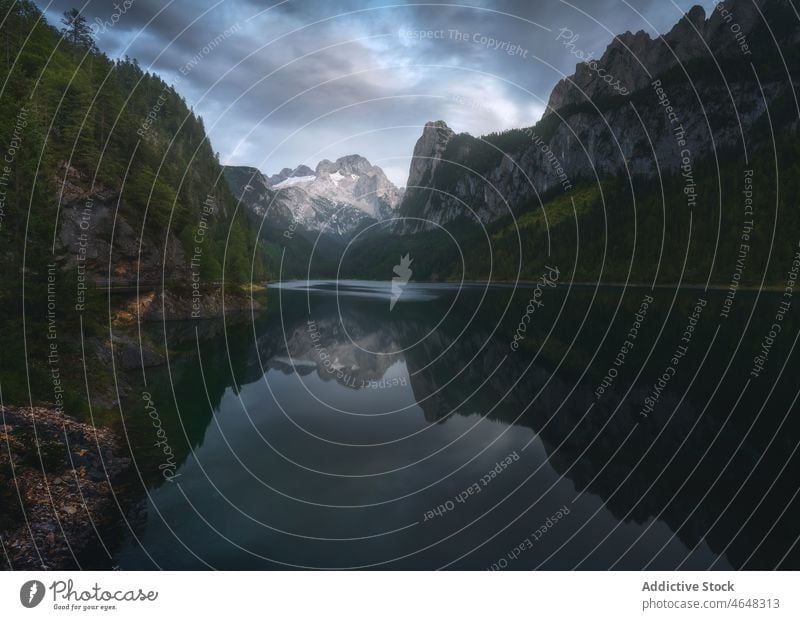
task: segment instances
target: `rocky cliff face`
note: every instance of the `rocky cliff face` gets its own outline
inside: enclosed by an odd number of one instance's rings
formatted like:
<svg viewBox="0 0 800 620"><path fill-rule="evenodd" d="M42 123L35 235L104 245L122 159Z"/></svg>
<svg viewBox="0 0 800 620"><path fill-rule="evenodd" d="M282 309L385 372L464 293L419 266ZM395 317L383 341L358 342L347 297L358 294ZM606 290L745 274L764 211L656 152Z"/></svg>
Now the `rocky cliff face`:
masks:
<svg viewBox="0 0 800 620"><path fill-rule="evenodd" d="M60 203L59 252L63 271L84 274L88 280L100 286L126 285L132 282L150 283L178 281L186 278L189 270L189 260L180 241L174 233L169 231L157 236L150 234L140 235L139 225L131 224L119 191L96 184L92 187L86 175L63 163L61 171L64 180Z"/></svg>
<svg viewBox="0 0 800 620"><path fill-rule="evenodd" d="M571 104L578 104L604 97L611 97L633 92L647 87L654 76L660 75L679 64L684 64L693 60L708 57L709 51L723 56L738 52L747 56L752 54L747 35L757 28L760 22L759 12L767 0L730 0L718 4L708 19L702 6L693 6L667 34L654 38L644 31L627 32L615 37L601 58L578 63L574 74L560 81L552 91L545 114L549 114ZM562 29L557 38L572 54L580 51L580 37L567 29Z"/></svg>
<svg viewBox="0 0 800 620"><path fill-rule="evenodd" d="M224 166L223 172L229 188L236 199L260 220L264 219L267 224L283 229L291 224L294 216L291 209L282 201L276 200L276 193L271 189L270 180L256 168L247 166ZM278 178L278 183L290 177L288 176L280 177L290 169L286 168L280 173L269 178Z"/></svg>
<svg viewBox="0 0 800 620"><path fill-rule="evenodd" d="M441 164L449 143L456 134L443 120L427 122L421 136L415 144L405 192L398 215L403 218L393 226L393 230L403 233L425 229L442 219L434 205L438 205L440 197L435 191L435 175Z"/></svg>
<svg viewBox="0 0 800 620"><path fill-rule="evenodd" d="M763 94L754 86L751 59L768 66L766 56L775 45L769 33L758 34L763 26L759 9L783 45L795 44L799 31L780 26L786 7L782 0L760 0L755 6L748 0L735 0L719 5L708 19L701 7L693 7L665 37L654 40L644 33L620 35L611 43L599 63L629 88L628 96L611 97L610 85L586 64L579 65L575 76L556 85L549 102L559 113L546 115L536 126L481 138L454 133L441 121L427 124L416 146L410 168L408 187L398 214L409 219L396 228L402 234L430 228L461 218L484 223L538 204L543 193L569 190L582 180L594 182L603 177L632 174L650 176L690 171L696 164L717 152L740 145L743 135L751 148L758 140L752 135L755 123L766 121L766 107L791 89L784 73L764 71ZM675 65L679 61L688 64L689 76ZM755 41L765 46L758 57ZM725 67L726 80L721 79L719 67Z"/></svg>
<svg viewBox="0 0 800 620"><path fill-rule="evenodd" d="M189 289L193 276L192 256L172 229L155 232L151 227L142 234L140 223L120 192L97 183L92 186L87 175L63 163L60 171L64 180L61 194L57 243L57 259L63 273L79 282L103 288L116 289L119 294L113 297L113 323L120 324L135 320L150 321L208 319L239 311L260 310L258 303L251 303L230 283L225 296L217 282L201 282L200 294L192 298ZM203 221L207 227L216 226L229 215L226 208L212 195L199 209L197 222Z"/></svg>
<svg viewBox="0 0 800 620"><path fill-rule="evenodd" d="M335 161L323 160L312 170L306 166L300 166L292 170L286 168L276 175L266 177L253 167L226 167L225 175L232 192L257 216L265 218L270 225L285 227L291 224L300 226L309 231L328 233L336 237L347 238L366 223L387 219L393 216L401 198L401 191L391 183L381 168L373 165L361 155L348 155Z"/></svg>
<svg viewBox="0 0 800 620"><path fill-rule="evenodd" d="M426 187L432 179L433 175L450 140L455 134L444 121L440 120L426 123L421 136L415 145L407 183L407 188Z"/></svg>

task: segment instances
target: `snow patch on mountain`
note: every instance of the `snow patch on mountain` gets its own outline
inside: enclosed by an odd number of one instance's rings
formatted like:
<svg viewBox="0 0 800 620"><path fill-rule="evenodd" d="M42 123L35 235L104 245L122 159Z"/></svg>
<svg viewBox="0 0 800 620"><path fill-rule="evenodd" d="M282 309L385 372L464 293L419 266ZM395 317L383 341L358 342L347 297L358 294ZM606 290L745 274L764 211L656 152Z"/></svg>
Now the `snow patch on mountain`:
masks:
<svg viewBox="0 0 800 620"><path fill-rule="evenodd" d="M296 185L300 185L312 182L316 179L316 175L308 175L310 176L291 177L284 180L272 186L273 189L277 189Z"/></svg>
<svg viewBox="0 0 800 620"><path fill-rule="evenodd" d="M389 181L382 169L359 155L350 155L334 161L322 160L314 170L304 165L291 169L285 168L278 173L268 177L253 168L226 167L226 178L233 192L255 215L266 218L275 225L285 225L288 220L310 231L329 233L337 237L348 238L364 225L394 217L403 193Z"/></svg>
<svg viewBox="0 0 800 620"><path fill-rule="evenodd" d="M324 204L324 208L315 210L317 223L320 211L334 213L329 205L336 205L336 209L342 212L340 218L359 226L362 218L370 218L379 221L393 217L402 197L402 192L390 182L381 168L373 165L365 158L359 155L349 155L333 161L325 159L319 162L313 172L306 166L299 166L287 175L287 168L277 175L267 178L267 182L273 190L282 190L290 188L300 188L308 195L304 196L295 191L288 196L288 200L296 202L291 211L302 213L304 218L309 216L311 205L318 207Z"/></svg>

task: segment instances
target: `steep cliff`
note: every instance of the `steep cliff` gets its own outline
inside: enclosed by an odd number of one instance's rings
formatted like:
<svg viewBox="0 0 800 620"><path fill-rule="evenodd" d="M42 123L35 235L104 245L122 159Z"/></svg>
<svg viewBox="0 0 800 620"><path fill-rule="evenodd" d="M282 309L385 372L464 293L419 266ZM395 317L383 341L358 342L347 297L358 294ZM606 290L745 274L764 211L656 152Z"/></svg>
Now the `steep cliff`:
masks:
<svg viewBox="0 0 800 620"><path fill-rule="evenodd" d="M425 187L431 182L433 175L450 140L455 134L442 120L426 123L421 136L415 145L407 183L407 187L412 188Z"/></svg>
<svg viewBox="0 0 800 620"><path fill-rule="evenodd" d="M265 225L282 229L286 228L292 224L294 215L291 210L283 201L277 200L276 192L271 189L270 180L256 168L248 166L224 166L223 171L226 182L233 195L249 212L253 214L258 222L264 221ZM269 179L277 179L276 184L290 177L281 175L289 169L285 169L278 175L274 175Z"/></svg>
<svg viewBox="0 0 800 620"><path fill-rule="evenodd" d="M799 33L785 30L785 26L794 22L793 15L784 12L792 10L787 2L766 0L729 0L717 3L709 17L701 6L695 6L665 35L654 38L642 30L635 33L627 32L616 36L600 59L589 59L576 65L575 73L558 82L551 94L545 116L567 106L632 92L648 87L653 78L675 67L697 60L710 59L712 55L722 60L731 57L757 58L760 46L771 41L771 36L777 35L781 44L797 43ZM557 37L567 51L580 54L580 36L562 28Z"/></svg>
<svg viewBox="0 0 800 620"><path fill-rule="evenodd" d="M416 143L413 152L406 189L399 213L402 218L394 228L399 232L420 230L430 224L425 221L430 213L429 205L437 203L438 196L434 196L435 176L441 164L449 143L455 134L443 120L427 122L421 136Z"/></svg>
<svg viewBox="0 0 800 620"><path fill-rule="evenodd" d="M797 19L788 20L789 6L782 0L762 0L755 5L748 0L720 3L708 19L700 6L692 8L665 36L654 39L644 32L617 36L596 64L579 63L575 74L555 85L548 112L536 126L475 138L467 134L454 135L442 121L427 124L415 149L409 172L409 188L399 209L400 215L409 219L396 229L407 234L462 219L484 223L531 209L544 197L572 189L580 182L612 177L690 174L693 167L729 149L753 148L770 137L764 132L769 120L780 129L794 130L793 117L767 117L767 106L780 106L791 94L791 85L768 27L784 50L796 50L798 38ZM794 52L787 54L790 73L797 70ZM627 88L624 96L610 84L617 80ZM751 62L759 77L761 89L755 81Z"/></svg>

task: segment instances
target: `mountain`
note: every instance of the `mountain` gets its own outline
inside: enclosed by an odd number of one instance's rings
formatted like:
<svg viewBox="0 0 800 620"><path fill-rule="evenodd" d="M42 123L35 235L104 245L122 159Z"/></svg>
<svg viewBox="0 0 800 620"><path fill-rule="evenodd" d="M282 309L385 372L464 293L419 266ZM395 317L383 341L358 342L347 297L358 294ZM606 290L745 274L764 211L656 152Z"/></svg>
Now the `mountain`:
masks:
<svg viewBox="0 0 800 620"><path fill-rule="evenodd" d="M304 165L300 165L294 170L287 168L282 169L279 173L272 175L266 179L267 183L271 186L275 185L287 179L294 177L302 177L314 175L314 170Z"/></svg>
<svg viewBox="0 0 800 620"><path fill-rule="evenodd" d="M550 98L552 108L535 125L477 137L452 131L444 121L427 122L415 147L405 194L397 211L400 221L389 231L378 231L349 249L340 268L344 277L382 278L401 255L413 256L415 280L538 280L548 264L577 281L714 284L735 291L738 286L784 285L796 251L794 232L800 228L800 174L795 174L800 155L800 113L795 95L800 76L800 29L792 4L783 0L734 1L717 4L710 17L699 7L692 8L663 38L631 33L615 38L599 61L577 66L576 74L557 84ZM630 88L625 94L607 90L616 80ZM580 45L571 35L565 43Z"/></svg>
<svg viewBox="0 0 800 620"><path fill-rule="evenodd" d="M394 230L409 234L459 220L482 224L529 211L549 196L570 190L581 183L612 177L660 177L685 173L692 184L691 169L719 153L742 147L742 138L749 149L768 142L768 123L785 122L777 131L796 129L796 115L768 116L769 105L784 110L794 101L784 65L796 72L800 33L790 5L783 0L736 0L719 5L708 19L702 7L694 6L665 36L652 39L644 32L616 36L599 61L578 64L575 74L558 83L550 96L548 113L533 127L505 131L477 138L450 130L443 121L427 123L416 145L410 167L408 187L398 210L399 216L409 218ZM618 82L627 86L625 96L608 84ZM687 198L697 197L693 185L686 184ZM784 57L779 56L773 36L784 50ZM752 67L756 68L761 87L756 84Z"/></svg>
<svg viewBox="0 0 800 620"><path fill-rule="evenodd" d="M551 93L546 114L552 113L566 106L618 95L621 89L631 92L648 87L653 77L660 75L678 65L707 58L710 51L721 57L735 56L752 57L752 43L769 39L770 34L761 21L759 13L769 3L765 0L729 0L717 4L709 18L701 6L694 6L681 18L669 32L654 39L644 31L633 33L629 31L615 37L600 59L577 64L575 73L559 82ZM580 45L578 36L562 30L558 37L566 47ZM603 70L602 77L608 79L600 79L599 68Z"/></svg>
<svg viewBox="0 0 800 620"><path fill-rule="evenodd" d="M371 165L367 159L359 155L347 155L332 162L326 159L319 162L314 171L305 166L300 166L291 174L282 178L284 171L271 177L267 181L274 190L293 188L300 188L312 199L322 199L332 204L352 206L373 219L382 220L391 217L401 198L401 193L391 182L380 167ZM277 183L270 180L280 178ZM295 193L292 197L296 198L300 195Z"/></svg>
<svg viewBox="0 0 800 620"><path fill-rule="evenodd" d="M224 172L230 189L252 213L275 226L286 228L292 225L305 231L328 234L338 239L348 239L364 226L393 217L402 193L389 180L381 168L373 165L361 155L348 155L335 161L323 160L312 170L306 166L299 166L294 169L284 168L280 173L267 177L258 170L248 167L226 166Z"/></svg>
<svg viewBox="0 0 800 620"><path fill-rule="evenodd" d="M223 172L225 180L234 197L244 205L259 221L263 220L272 227L284 229L290 226L293 222L293 212L281 201L276 201L276 193L271 188L269 180L256 168L248 166L223 166ZM278 175L272 175L280 182L290 176L282 176L285 170Z"/></svg>
<svg viewBox="0 0 800 620"><path fill-rule="evenodd" d="M371 223L376 221L362 209L348 202L338 202L318 193L308 190L307 186L317 179L316 175L289 176L270 187L268 178L255 168L244 166L225 166L224 171L225 178L232 192L266 231L277 230L286 233L287 239L308 233L321 234L338 239L347 239L365 222ZM323 182L314 182L316 190ZM271 178L280 178L279 174Z"/></svg>

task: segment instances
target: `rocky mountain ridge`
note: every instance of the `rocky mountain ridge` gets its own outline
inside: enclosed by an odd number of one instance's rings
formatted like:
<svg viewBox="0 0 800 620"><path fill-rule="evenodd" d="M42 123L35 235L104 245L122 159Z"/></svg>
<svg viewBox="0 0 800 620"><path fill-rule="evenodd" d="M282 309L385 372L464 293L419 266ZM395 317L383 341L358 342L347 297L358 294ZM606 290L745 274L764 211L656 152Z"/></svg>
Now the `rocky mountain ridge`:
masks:
<svg viewBox="0 0 800 620"><path fill-rule="evenodd" d="M365 158L359 155L349 155L338 158L335 162L325 159L319 162L313 171L306 166L298 166L291 175L276 183L267 182L272 189L299 187L312 198L321 198L336 204L353 206L364 212L368 216L380 220L389 217L400 201L401 193L389 180L379 166L374 166Z"/></svg>
<svg viewBox="0 0 800 620"><path fill-rule="evenodd" d="M227 182L234 195L259 218L264 218L270 225L285 229L298 226L307 231L326 233L338 238L347 238L365 224L391 218L400 202L402 192L393 185L379 166L374 166L365 158L359 155L348 155L333 161L325 159L319 162L314 170L302 165L292 170L285 168L279 173L268 177L255 168L242 166L227 166L224 171Z"/></svg>
<svg viewBox="0 0 800 620"><path fill-rule="evenodd" d="M273 186L287 179L294 177L300 177L314 175L314 170L305 165L301 165L294 169L284 168L279 172L268 177L265 177L268 185Z"/></svg>
<svg viewBox="0 0 800 620"><path fill-rule="evenodd" d="M608 47L599 63L630 88L629 96L611 96L608 83L586 64L579 64L575 75L557 84L550 98L550 112L535 126L477 138L451 131L443 121L427 123L414 149L406 192L397 213L407 219L395 228L400 234L428 230L458 219L484 223L539 205L544 194L567 190L584 181L596 183L598 179L623 175L655 176L685 173L693 191L692 166L722 150L741 147L743 137L750 147L758 139L754 132L768 121L767 107L789 95L792 88L775 56L772 37L755 35L768 26L785 46L795 45L800 38L798 30L780 26L789 22L784 0L734 0L718 6L707 20L703 8L695 5L667 34L654 40L644 33L620 35ZM753 88L752 62L763 68L761 90Z"/></svg>
<svg viewBox="0 0 800 620"><path fill-rule="evenodd" d="M615 37L600 58L578 63L574 74L559 81L551 93L545 115L550 114L566 106L618 95L620 90L612 86L617 80L627 93L646 88L653 78L680 64L707 57L710 50L716 55L724 56L739 53L745 56L753 55L748 35L759 27L760 21L759 13L768 0L727 0L716 5L709 17L699 4L691 8L666 34L653 38L642 29L633 34L629 31ZM561 31L559 38L566 48L571 50L580 46L579 35Z"/></svg>

